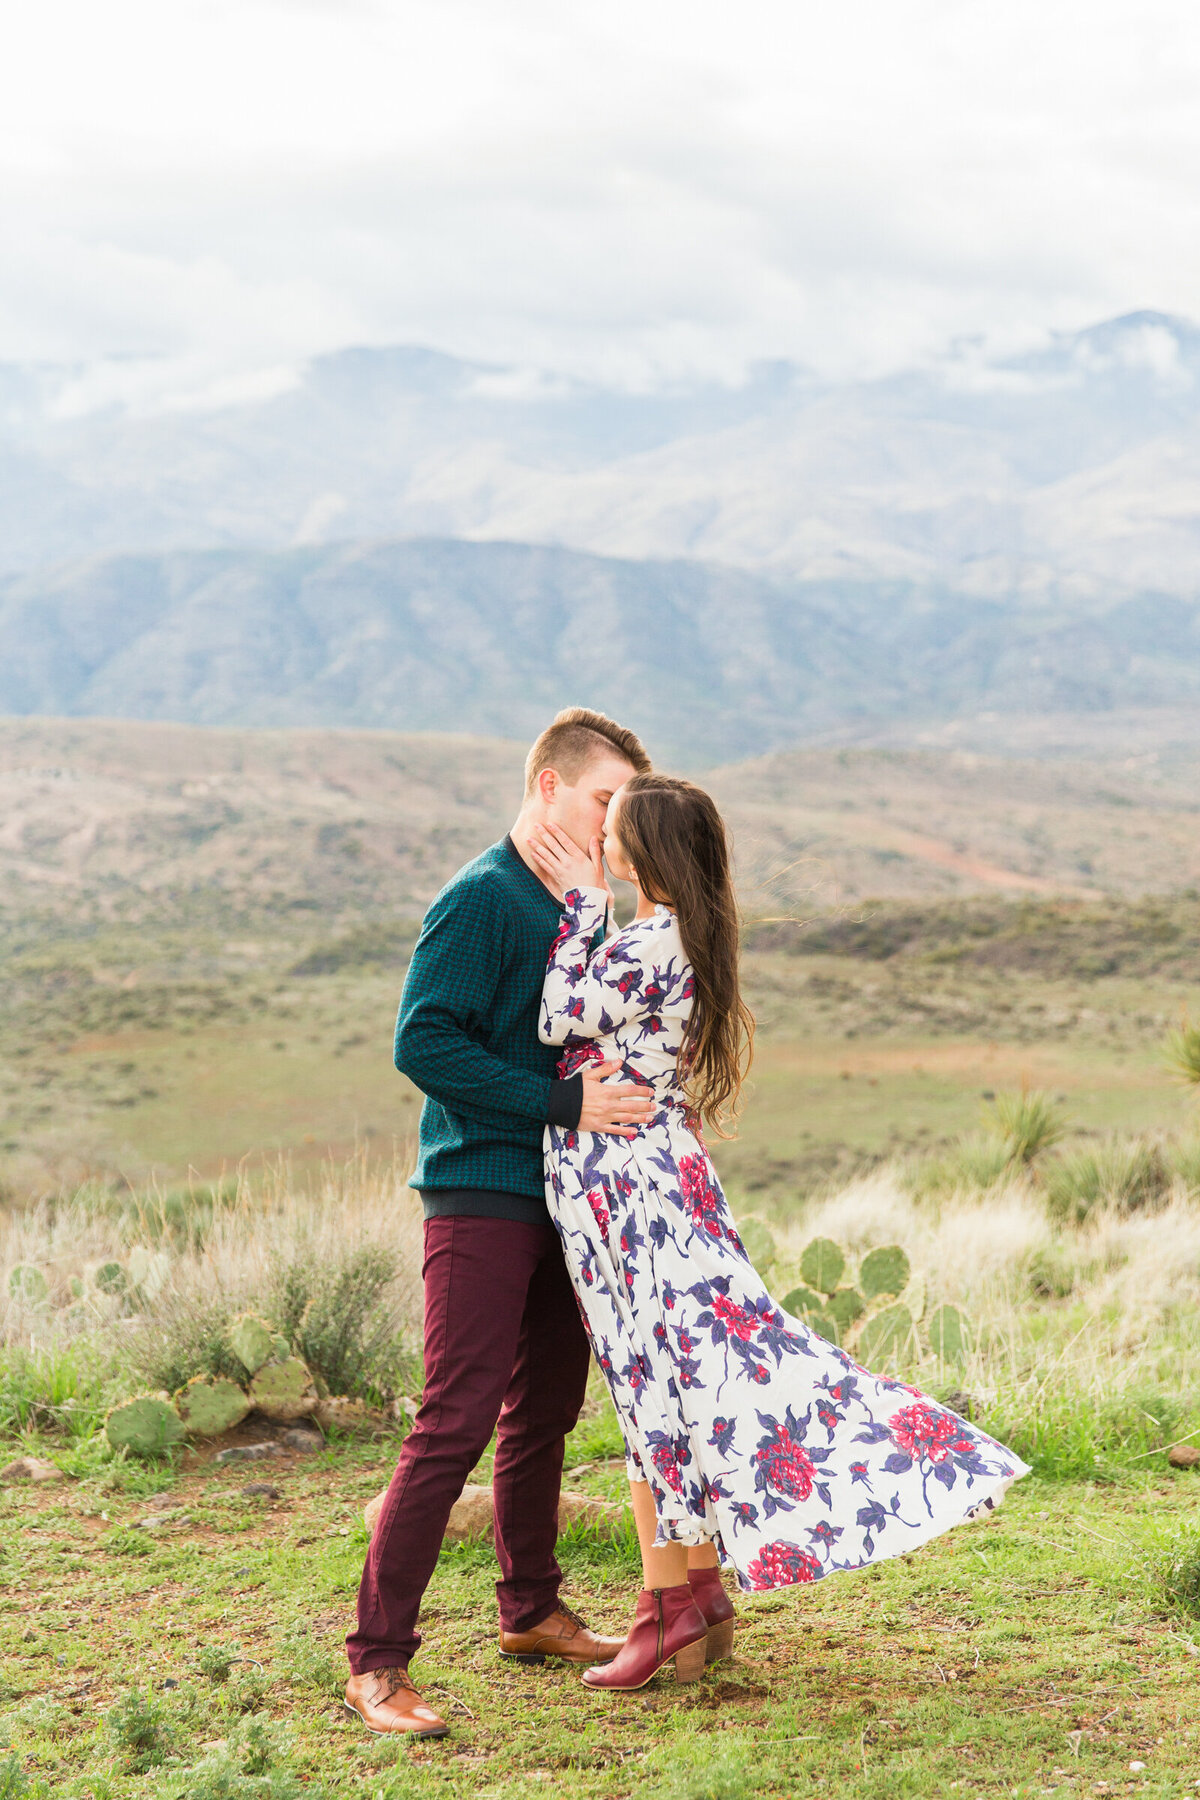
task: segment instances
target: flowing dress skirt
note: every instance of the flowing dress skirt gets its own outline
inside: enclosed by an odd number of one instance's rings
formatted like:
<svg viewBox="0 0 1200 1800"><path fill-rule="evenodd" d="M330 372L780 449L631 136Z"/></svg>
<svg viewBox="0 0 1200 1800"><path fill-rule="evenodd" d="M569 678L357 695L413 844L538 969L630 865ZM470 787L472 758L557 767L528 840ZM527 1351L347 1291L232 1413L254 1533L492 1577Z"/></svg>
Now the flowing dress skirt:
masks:
<svg viewBox="0 0 1200 1800"><path fill-rule="evenodd" d="M662 1111L631 1140L548 1127L544 1143L548 1199L594 1354L607 1380L621 1427L630 1479L649 1482L658 1514L657 1543L713 1541L745 1590L771 1590L900 1555L995 1504L1028 1467L1015 1454L912 1386L870 1372L776 1304L744 1252L707 1151L694 1133L681 1094L660 1092Z"/></svg>

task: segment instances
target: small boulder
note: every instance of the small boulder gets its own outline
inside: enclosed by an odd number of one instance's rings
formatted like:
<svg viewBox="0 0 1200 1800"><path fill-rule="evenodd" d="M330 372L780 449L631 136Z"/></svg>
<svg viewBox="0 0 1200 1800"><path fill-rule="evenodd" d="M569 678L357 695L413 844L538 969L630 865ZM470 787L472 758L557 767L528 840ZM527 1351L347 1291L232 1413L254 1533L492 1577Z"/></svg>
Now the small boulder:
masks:
<svg viewBox="0 0 1200 1800"><path fill-rule="evenodd" d="M221 1465L259 1460L282 1454L281 1445L274 1441L260 1443L232 1446L219 1452L214 1459L215 1464Z"/></svg>
<svg viewBox="0 0 1200 1800"><path fill-rule="evenodd" d="M154 1533L172 1524L180 1524L188 1521L189 1516L184 1509L177 1507L163 1509L157 1513L149 1515L133 1523L133 1529Z"/></svg>
<svg viewBox="0 0 1200 1800"><path fill-rule="evenodd" d="M252 1482L243 1486L241 1493L243 1497L271 1500L277 1500L281 1498L281 1491L272 1484L264 1482Z"/></svg>
<svg viewBox="0 0 1200 1800"><path fill-rule="evenodd" d="M1200 1449L1193 1446L1180 1444L1172 1447L1167 1454L1168 1463L1172 1466L1178 1468L1191 1468L1200 1464Z"/></svg>
<svg viewBox="0 0 1200 1800"><path fill-rule="evenodd" d="M456 1542L475 1537L491 1538L493 1531L493 1495L490 1486L468 1484L453 1507L445 1531L445 1542ZM621 1504L602 1501L585 1495L563 1492L559 1499L558 1526L560 1533L581 1522L591 1524L616 1523L623 1511ZM365 1505L363 1517L369 1533L373 1533L387 1493L386 1488Z"/></svg>
<svg viewBox="0 0 1200 1800"><path fill-rule="evenodd" d="M325 1441L320 1432L300 1427L283 1430L280 1435L281 1444L296 1453L307 1454L315 1453L325 1448Z"/></svg>
<svg viewBox="0 0 1200 1800"><path fill-rule="evenodd" d="M0 1470L0 1485L28 1481L35 1484L66 1479L64 1471L48 1461L28 1455L15 1460Z"/></svg>

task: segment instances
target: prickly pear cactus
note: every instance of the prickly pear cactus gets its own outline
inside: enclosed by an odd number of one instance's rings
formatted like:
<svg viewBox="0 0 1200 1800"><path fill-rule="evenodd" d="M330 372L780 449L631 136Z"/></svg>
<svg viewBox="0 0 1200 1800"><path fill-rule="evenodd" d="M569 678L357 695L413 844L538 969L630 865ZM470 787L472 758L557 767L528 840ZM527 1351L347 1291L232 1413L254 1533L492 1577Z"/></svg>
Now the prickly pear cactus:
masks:
<svg viewBox="0 0 1200 1800"><path fill-rule="evenodd" d="M803 1318L807 1313L821 1311L825 1304L824 1298L805 1286L798 1286L789 1292L781 1302L783 1310L795 1317Z"/></svg>
<svg viewBox="0 0 1200 1800"><path fill-rule="evenodd" d="M313 1379L306 1365L297 1358L289 1358L284 1361L269 1363L259 1370L249 1388L250 1403L272 1421L285 1423L307 1416L314 1410L318 1398Z"/></svg>
<svg viewBox="0 0 1200 1800"><path fill-rule="evenodd" d="M117 1261L106 1261L95 1269L92 1276L93 1286L101 1293L110 1298L121 1298L127 1293L130 1285L128 1270Z"/></svg>
<svg viewBox="0 0 1200 1800"><path fill-rule="evenodd" d="M128 1261L129 1280L144 1298L152 1301L162 1291L170 1271L170 1257L163 1251L153 1251L140 1244L131 1249Z"/></svg>
<svg viewBox="0 0 1200 1800"><path fill-rule="evenodd" d="M124 1449L134 1456L149 1458L162 1455L184 1436L184 1427L179 1415L165 1394L143 1394L114 1406L108 1413L105 1423L105 1433L113 1450Z"/></svg>
<svg viewBox="0 0 1200 1800"><path fill-rule="evenodd" d="M873 1371L908 1360L916 1354L918 1348L911 1314L905 1305L893 1304L868 1318L857 1335L855 1354L858 1360Z"/></svg>
<svg viewBox="0 0 1200 1800"><path fill-rule="evenodd" d="M845 1269L845 1257L838 1244L826 1238L818 1238L811 1241L802 1254L800 1262L800 1273L806 1283L823 1294L830 1295L835 1291Z"/></svg>
<svg viewBox="0 0 1200 1800"><path fill-rule="evenodd" d="M41 1306L47 1301L49 1290L48 1283L42 1270L33 1264L23 1263L13 1266L8 1277L8 1292L13 1298L22 1300L28 1306Z"/></svg>
<svg viewBox="0 0 1200 1800"><path fill-rule="evenodd" d="M804 1315L803 1322L809 1329L815 1332L832 1344L839 1345L841 1341L841 1334L837 1321L827 1312L817 1310Z"/></svg>
<svg viewBox="0 0 1200 1800"><path fill-rule="evenodd" d="M830 1296L825 1304L825 1309L836 1322L843 1333L861 1317L866 1309L866 1303L861 1294L853 1287L840 1287Z"/></svg>
<svg viewBox="0 0 1200 1800"><path fill-rule="evenodd" d="M318 1401L312 1415L325 1432L332 1428L345 1432L372 1428L379 1421L380 1415L372 1412L361 1399L344 1396L326 1396Z"/></svg>
<svg viewBox="0 0 1200 1800"><path fill-rule="evenodd" d="M207 1437L215 1436L233 1428L249 1413L251 1403L245 1391L229 1379L201 1374L193 1378L176 1396L176 1405L185 1429L192 1435Z"/></svg>
<svg viewBox="0 0 1200 1800"><path fill-rule="evenodd" d="M251 1377L277 1356L275 1333L265 1321L255 1315L245 1314L235 1320L229 1330L229 1342L234 1353Z"/></svg>
<svg viewBox="0 0 1200 1800"><path fill-rule="evenodd" d="M967 1321L957 1308L949 1304L943 1304L934 1311L926 1323L926 1329L931 1349L942 1361L959 1362L964 1360L969 1348L970 1336Z"/></svg>
<svg viewBox="0 0 1200 1800"><path fill-rule="evenodd" d="M908 1256L900 1246L893 1245L874 1249L864 1258L860 1270L860 1287L868 1300L883 1296L899 1296L909 1281L910 1267Z"/></svg>
<svg viewBox="0 0 1200 1800"><path fill-rule="evenodd" d="M749 1259L759 1273L765 1274L775 1262L776 1249L773 1235L763 1221L754 1217L748 1217L737 1225L738 1234Z"/></svg>

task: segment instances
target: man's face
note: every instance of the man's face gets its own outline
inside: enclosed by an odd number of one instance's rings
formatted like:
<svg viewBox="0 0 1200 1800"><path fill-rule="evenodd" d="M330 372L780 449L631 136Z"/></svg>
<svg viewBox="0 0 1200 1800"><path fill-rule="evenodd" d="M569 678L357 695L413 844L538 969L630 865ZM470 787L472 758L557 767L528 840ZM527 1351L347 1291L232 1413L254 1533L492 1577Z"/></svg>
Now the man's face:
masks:
<svg viewBox="0 0 1200 1800"><path fill-rule="evenodd" d="M618 755L598 757L586 765L572 787L559 779L552 799L547 806L547 816L572 838L580 848L586 850L592 837L604 838L607 809L612 796L635 772L631 765Z"/></svg>

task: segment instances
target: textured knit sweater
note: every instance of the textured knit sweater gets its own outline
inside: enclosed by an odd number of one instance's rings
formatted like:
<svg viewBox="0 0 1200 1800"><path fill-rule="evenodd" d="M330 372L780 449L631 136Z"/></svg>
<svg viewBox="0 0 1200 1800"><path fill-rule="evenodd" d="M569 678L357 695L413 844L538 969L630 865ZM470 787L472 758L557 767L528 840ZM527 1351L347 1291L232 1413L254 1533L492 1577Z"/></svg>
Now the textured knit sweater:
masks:
<svg viewBox="0 0 1200 1800"><path fill-rule="evenodd" d="M426 1215L457 1212L545 1220L542 1143L545 1124L577 1125L582 1102L582 1079L555 1080L557 1050L538 1039L539 1006L549 953L561 919L562 907L521 859L508 837L465 866L436 897L424 921L402 992L394 1043L394 1064L427 1096L420 1119L419 1160L410 1184L421 1191Z"/></svg>

